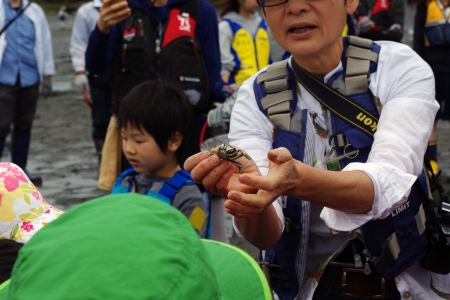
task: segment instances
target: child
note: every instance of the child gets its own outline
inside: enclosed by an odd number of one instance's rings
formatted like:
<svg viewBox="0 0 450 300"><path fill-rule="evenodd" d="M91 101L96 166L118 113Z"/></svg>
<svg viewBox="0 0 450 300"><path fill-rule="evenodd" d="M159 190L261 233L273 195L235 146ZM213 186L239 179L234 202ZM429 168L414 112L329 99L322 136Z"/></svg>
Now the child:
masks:
<svg viewBox="0 0 450 300"><path fill-rule="evenodd" d="M219 23L219 38L222 68L221 73L222 79L227 83L240 85L247 79L255 73L266 66L271 63L269 34L267 25L264 19L257 11L259 6L256 0L222 0L215 4L221 10L220 15L222 19Z"/></svg>
<svg viewBox="0 0 450 300"><path fill-rule="evenodd" d="M61 30L65 30L65 23L68 15L67 10L67 8L64 4L60 9L58 13L58 18L60 22L60 26Z"/></svg>
<svg viewBox="0 0 450 300"><path fill-rule="evenodd" d="M162 194L166 196L161 200L170 204L181 211L188 219L200 237L205 237L207 233L207 221L206 206L198 186L191 181L189 175L183 171L177 161L183 150L186 139L192 128L192 109L188 99L182 90L168 82L157 80L158 81L145 82L133 88L121 103L118 118L121 128L123 153L132 167L121 174L113 189L113 194L131 192L154 196L160 199ZM172 188L166 182L175 176L187 176L189 183L172 189L174 195L172 199L162 192Z"/></svg>
<svg viewBox="0 0 450 300"><path fill-rule="evenodd" d="M106 196L77 205L38 233L20 251L11 276L4 286L0 285L0 299L107 299L111 300L120 299L167 299L247 299L268 300L272 299L270 288L260 267L253 258L239 248L214 241L201 239L195 234L186 218L177 210L156 200L146 196L135 194L107 195Z"/></svg>

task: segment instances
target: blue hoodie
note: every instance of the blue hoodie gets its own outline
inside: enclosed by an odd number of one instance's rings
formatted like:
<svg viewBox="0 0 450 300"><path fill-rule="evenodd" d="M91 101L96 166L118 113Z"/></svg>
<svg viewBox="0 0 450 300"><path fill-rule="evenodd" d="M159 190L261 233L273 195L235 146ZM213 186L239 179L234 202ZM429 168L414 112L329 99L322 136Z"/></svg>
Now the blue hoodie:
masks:
<svg viewBox="0 0 450 300"><path fill-rule="evenodd" d="M195 31L195 38L197 43L201 49L208 74L212 101L223 102L225 97L222 93L222 89L225 84L221 78L220 73L221 69L220 52L218 37L218 24L216 11L212 5L205 0L200 0L200 10ZM96 75L105 72L112 63L117 48L120 44L122 37L119 24L112 29L110 34L105 34L100 31L97 26L91 33L86 53L86 70L91 74ZM131 4L135 7L147 13L152 23L159 23L163 22L167 19L169 12L169 7L176 3L186 2L190 0L169 0L167 6L155 7L149 7L147 0L130 0Z"/></svg>

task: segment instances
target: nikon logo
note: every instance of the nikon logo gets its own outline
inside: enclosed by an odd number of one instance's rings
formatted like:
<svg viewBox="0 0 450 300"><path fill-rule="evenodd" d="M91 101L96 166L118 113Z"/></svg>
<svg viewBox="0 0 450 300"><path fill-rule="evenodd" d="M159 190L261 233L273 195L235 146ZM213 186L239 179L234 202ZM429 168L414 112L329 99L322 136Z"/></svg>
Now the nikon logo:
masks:
<svg viewBox="0 0 450 300"><path fill-rule="evenodd" d="M361 112L357 115L356 119L362 122L367 126L371 126L370 127L373 133L374 132L377 130L377 122L375 121L371 118Z"/></svg>
<svg viewBox="0 0 450 300"><path fill-rule="evenodd" d="M402 205L395 210L391 213L392 217L394 217L408 208L409 208L409 206L410 202L408 201Z"/></svg>

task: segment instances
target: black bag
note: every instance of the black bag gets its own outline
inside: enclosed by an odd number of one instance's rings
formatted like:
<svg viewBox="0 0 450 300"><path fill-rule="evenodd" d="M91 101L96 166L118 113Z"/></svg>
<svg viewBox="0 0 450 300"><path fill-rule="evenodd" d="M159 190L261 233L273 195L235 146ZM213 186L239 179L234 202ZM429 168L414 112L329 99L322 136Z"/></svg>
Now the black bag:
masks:
<svg viewBox="0 0 450 300"><path fill-rule="evenodd" d="M428 159L425 157L425 166L428 171L431 193L433 197L424 203L424 207L425 211L428 215L428 221L429 223L426 230L428 241L427 255L420 260L421 267L432 272L445 275L450 273L450 202L447 194L438 180L441 170L436 176L433 172ZM422 197L426 197L423 190L420 192L423 193Z"/></svg>

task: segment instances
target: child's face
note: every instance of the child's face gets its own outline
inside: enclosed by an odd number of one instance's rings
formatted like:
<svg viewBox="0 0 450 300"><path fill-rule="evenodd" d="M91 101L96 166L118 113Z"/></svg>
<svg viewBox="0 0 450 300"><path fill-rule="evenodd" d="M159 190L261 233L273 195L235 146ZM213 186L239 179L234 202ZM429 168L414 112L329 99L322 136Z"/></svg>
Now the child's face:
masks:
<svg viewBox="0 0 450 300"><path fill-rule="evenodd" d="M122 141L122 146L123 152L130 164L137 173L145 173L148 175L162 177L170 177L174 174L167 173L168 166L171 165L171 158L162 151L154 139L153 136L144 131L142 133L138 128L128 125L121 128Z"/></svg>

